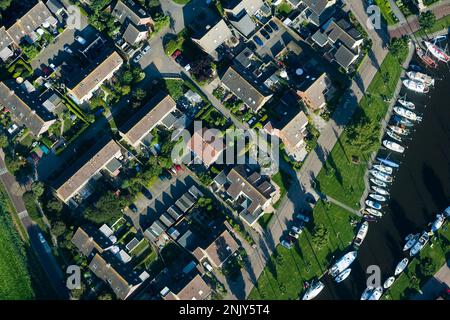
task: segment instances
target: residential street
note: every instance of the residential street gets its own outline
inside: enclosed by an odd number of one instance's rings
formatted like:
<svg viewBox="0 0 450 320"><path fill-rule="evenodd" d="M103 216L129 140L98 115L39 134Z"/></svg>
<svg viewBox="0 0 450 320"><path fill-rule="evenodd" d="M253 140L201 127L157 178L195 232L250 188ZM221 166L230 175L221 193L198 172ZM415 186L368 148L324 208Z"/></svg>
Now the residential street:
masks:
<svg viewBox="0 0 450 320"><path fill-rule="evenodd" d="M31 248L35 253L56 292L60 299L68 299L70 296L65 284L65 276L54 256L46 251L43 244L40 241L38 235L40 231L39 228L28 215L22 197L22 191L15 179L7 170L3 157L4 157L3 150L0 148L0 179L4 186L19 217L21 222L28 234L30 241Z"/></svg>

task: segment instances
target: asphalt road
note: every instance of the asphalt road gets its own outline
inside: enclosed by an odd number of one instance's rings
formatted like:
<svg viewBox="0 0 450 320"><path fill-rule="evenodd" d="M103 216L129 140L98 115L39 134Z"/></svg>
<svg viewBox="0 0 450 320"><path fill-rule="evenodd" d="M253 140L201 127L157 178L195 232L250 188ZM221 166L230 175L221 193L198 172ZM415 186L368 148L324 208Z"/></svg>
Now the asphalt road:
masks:
<svg viewBox="0 0 450 320"><path fill-rule="evenodd" d="M61 269L54 256L46 251L43 244L40 241L38 235L40 231L39 228L28 215L22 197L22 192L15 179L7 170L3 157L3 150L0 149L0 179L3 184L24 228L27 232L30 240L30 244L32 249L36 255L57 294L60 299L69 299L70 297L69 293L65 285L65 278Z"/></svg>

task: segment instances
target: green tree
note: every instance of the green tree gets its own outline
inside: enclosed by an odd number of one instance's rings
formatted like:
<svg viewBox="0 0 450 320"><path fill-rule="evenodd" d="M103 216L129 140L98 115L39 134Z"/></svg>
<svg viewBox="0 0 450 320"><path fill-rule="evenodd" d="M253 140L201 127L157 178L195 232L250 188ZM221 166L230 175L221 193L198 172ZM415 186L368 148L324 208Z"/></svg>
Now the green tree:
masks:
<svg viewBox="0 0 450 320"><path fill-rule="evenodd" d="M32 185L32 191L36 199L39 199L42 195L44 192L45 188L43 183L41 182L34 182Z"/></svg>
<svg viewBox="0 0 450 320"><path fill-rule="evenodd" d="M8 146L9 142L7 136L6 136L2 134L1 136L0 134L0 148L6 148Z"/></svg>
<svg viewBox="0 0 450 320"><path fill-rule="evenodd" d="M127 70L123 73L122 78L122 82L126 84L130 84L133 80L134 78L133 74L131 70Z"/></svg>
<svg viewBox="0 0 450 320"><path fill-rule="evenodd" d="M422 28L427 29L428 29L434 26L436 22L436 18L435 14L431 11L425 11L427 12L422 12L419 17L419 23Z"/></svg>
<svg viewBox="0 0 450 320"><path fill-rule="evenodd" d="M408 49L408 42L405 36L401 38L396 38L392 39L389 45L389 49L392 54L397 57L401 57L401 56L405 55Z"/></svg>
<svg viewBox="0 0 450 320"><path fill-rule="evenodd" d="M0 10L4 10L3 11L5 10L11 5L12 1L13 0L0 0Z"/></svg>
<svg viewBox="0 0 450 320"><path fill-rule="evenodd" d="M211 198L204 197L200 197L202 198L199 198L196 204L196 207L201 208L209 212L212 211L213 207L213 202Z"/></svg>
<svg viewBox="0 0 450 320"><path fill-rule="evenodd" d="M433 275L435 271L435 265L432 259L428 257L424 257L420 262L420 273L425 277L427 277Z"/></svg>
<svg viewBox="0 0 450 320"><path fill-rule="evenodd" d="M117 220L122 214L122 210L127 204L125 198L115 196L112 192L107 192L99 198L97 202L86 210L84 215L86 219L96 224L111 223Z"/></svg>
<svg viewBox="0 0 450 320"><path fill-rule="evenodd" d="M49 210L55 213L59 213L61 212L63 208L63 203L60 201L55 199L51 199L53 200L48 201L46 207Z"/></svg>
<svg viewBox="0 0 450 320"><path fill-rule="evenodd" d="M328 241L328 231L326 227L322 224L320 224L315 226L313 232L312 241L315 246L320 249L327 245Z"/></svg>
<svg viewBox="0 0 450 320"><path fill-rule="evenodd" d="M146 92L142 89L141 88L137 88L137 89L133 91L132 96L134 100L140 101L144 100L146 96Z"/></svg>
<svg viewBox="0 0 450 320"><path fill-rule="evenodd" d="M61 221L57 221L51 224L51 228L52 234L56 236L58 238L66 233L67 229L66 225Z"/></svg>

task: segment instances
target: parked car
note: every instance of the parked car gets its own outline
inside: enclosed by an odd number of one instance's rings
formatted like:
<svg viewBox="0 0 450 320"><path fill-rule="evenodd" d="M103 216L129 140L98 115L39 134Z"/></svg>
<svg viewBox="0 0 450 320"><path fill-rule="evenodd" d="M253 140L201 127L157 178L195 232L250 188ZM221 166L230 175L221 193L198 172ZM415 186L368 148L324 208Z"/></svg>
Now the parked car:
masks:
<svg viewBox="0 0 450 320"><path fill-rule="evenodd" d="M138 63L143 56L142 52L141 54L140 52L133 60L134 63Z"/></svg>
<svg viewBox="0 0 450 320"><path fill-rule="evenodd" d="M43 234L39 232L38 235L39 239L42 244L45 244L46 242L46 241L43 235L41 235Z"/></svg>
<svg viewBox="0 0 450 320"><path fill-rule="evenodd" d="M305 216L307 215L300 213L296 215L296 218L306 223L308 223L310 220L309 216Z"/></svg>
<svg viewBox="0 0 450 320"><path fill-rule="evenodd" d="M63 48L64 51L70 54L73 54L73 52L70 48L70 46L69 48L66 44Z"/></svg>
<svg viewBox="0 0 450 320"><path fill-rule="evenodd" d="M264 26L264 30L268 32L269 34L273 33L273 29L271 28L269 24L267 24Z"/></svg>
<svg viewBox="0 0 450 320"><path fill-rule="evenodd" d="M281 241L281 245L286 248L289 249L291 249L293 245L293 244L292 240L288 239L284 239Z"/></svg>
<svg viewBox="0 0 450 320"><path fill-rule="evenodd" d="M268 32L263 29L262 30L261 28L260 33L265 39L269 40L270 38L270 36Z"/></svg>
<svg viewBox="0 0 450 320"><path fill-rule="evenodd" d="M172 58L181 66L187 71L188 71L192 68L191 67L187 59L183 56L181 51L180 50L176 50L172 55Z"/></svg>
<svg viewBox="0 0 450 320"><path fill-rule="evenodd" d="M292 226L291 230L289 231L289 235L294 238L297 239L299 238L299 236L303 231L303 227Z"/></svg>
<svg viewBox="0 0 450 320"><path fill-rule="evenodd" d="M272 20L270 21L268 22L270 23L268 23L273 30L278 31L279 29L278 25Z"/></svg>
<svg viewBox="0 0 450 320"><path fill-rule="evenodd" d="M259 46L263 46L264 44L262 40L256 35L253 37L253 41Z"/></svg>
<svg viewBox="0 0 450 320"><path fill-rule="evenodd" d="M153 197L151 193L147 188L143 187L142 190L141 189L143 195L149 200L151 200Z"/></svg>
<svg viewBox="0 0 450 320"><path fill-rule="evenodd" d="M133 213L138 213L138 209L135 204L131 204L130 203L129 208Z"/></svg>
<svg viewBox="0 0 450 320"><path fill-rule="evenodd" d="M76 35L75 40L81 44L81 45L85 45L86 44L86 40L82 37L81 36L77 36Z"/></svg>
<svg viewBox="0 0 450 320"><path fill-rule="evenodd" d="M142 50L143 55L144 54L147 54L151 49L150 45L148 43Z"/></svg>

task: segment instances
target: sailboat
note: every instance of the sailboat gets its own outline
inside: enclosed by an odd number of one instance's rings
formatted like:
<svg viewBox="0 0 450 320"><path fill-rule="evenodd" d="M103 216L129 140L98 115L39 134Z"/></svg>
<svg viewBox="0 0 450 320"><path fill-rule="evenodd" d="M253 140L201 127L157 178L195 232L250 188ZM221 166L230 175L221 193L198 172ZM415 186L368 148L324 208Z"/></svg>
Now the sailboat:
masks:
<svg viewBox="0 0 450 320"><path fill-rule="evenodd" d="M392 276L390 277L384 282L383 287L385 289L387 289L391 287L395 280L395 278L396 277Z"/></svg>
<svg viewBox="0 0 450 320"><path fill-rule="evenodd" d="M396 163L390 160L381 158L382 157L377 157L377 160L383 164L389 166L393 168L399 168L399 164Z"/></svg>
<svg viewBox="0 0 450 320"><path fill-rule="evenodd" d="M423 249L423 248L427 243L429 240L429 235L427 231L424 231L423 233L418 240L411 249L410 251L410 255L411 257L414 256Z"/></svg>
<svg viewBox="0 0 450 320"><path fill-rule="evenodd" d="M420 93L428 93L429 91L429 87L428 87L423 83L419 81L406 79L402 82L404 86L410 90Z"/></svg>
<svg viewBox="0 0 450 320"><path fill-rule="evenodd" d="M373 170L369 170L369 171L375 178L384 182L388 182L389 183L393 181L393 178L390 176L382 172L375 170L371 169Z"/></svg>
<svg viewBox="0 0 450 320"><path fill-rule="evenodd" d="M427 48L432 55L440 61L447 63L450 61L450 57L444 50L440 48L436 45L431 43L432 42L424 41L424 43Z"/></svg>
<svg viewBox="0 0 450 320"><path fill-rule="evenodd" d="M403 99L398 99L399 104L406 108L411 109L409 110L414 110L415 108L415 104L409 101L407 101Z"/></svg>
<svg viewBox="0 0 450 320"><path fill-rule="evenodd" d="M382 207L380 203L370 200L366 200L365 203L368 206L376 210L380 210Z"/></svg>
<svg viewBox="0 0 450 320"><path fill-rule="evenodd" d="M400 107L397 106L393 108L393 109L395 113L409 120L414 121L418 120L418 119L417 115L413 112L407 109Z"/></svg>
<svg viewBox="0 0 450 320"><path fill-rule="evenodd" d="M374 178L370 178L370 181L376 185L376 186L383 187L387 187L387 184L384 182L380 180Z"/></svg>
<svg viewBox="0 0 450 320"><path fill-rule="evenodd" d="M354 246L357 248L361 245L365 238L368 232L369 224L367 221L364 221L359 228L357 233L353 242Z"/></svg>
<svg viewBox="0 0 450 320"><path fill-rule="evenodd" d="M409 134L409 130L398 126L393 125L389 125L388 128L392 130L394 133L402 135L406 135Z"/></svg>
<svg viewBox="0 0 450 320"><path fill-rule="evenodd" d="M445 219L444 215L440 214L439 213L436 217L436 219L433 223L431 229L432 232L434 233L440 229L444 223Z"/></svg>
<svg viewBox="0 0 450 320"><path fill-rule="evenodd" d="M392 119L396 124L398 127L400 123L400 125L408 127L411 127L415 124L409 120L398 115L394 115L392 118Z"/></svg>
<svg viewBox="0 0 450 320"><path fill-rule="evenodd" d="M393 168L386 166L382 165L378 164L380 165L374 165L373 167L377 170L384 173L389 174L389 175L393 173Z"/></svg>
<svg viewBox="0 0 450 320"><path fill-rule="evenodd" d="M409 78L413 80L419 81L423 83L427 86L433 86L435 82L435 80L430 76L426 74L419 72L413 71L409 71L406 73Z"/></svg>
<svg viewBox="0 0 450 320"><path fill-rule="evenodd" d="M406 239L407 242L405 244L403 248L403 251L406 251L410 249L418 240L420 236L420 235L418 232L417 234L413 234L409 235Z"/></svg>
<svg viewBox="0 0 450 320"><path fill-rule="evenodd" d="M399 142L402 142L402 138L398 135L392 131L391 130L387 130L386 133L389 137Z"/></svg>
<svg viewBox="0 0 450 320"><path fill-rule="evenodd" d="M377 194L370 194L368 195L369 197L381 202L385 202L387 200L384 196Z"/></svg>
<svg viewBox="0 0 450 320"><path fill-rule="evenodd" d="M416 48L416 52L419 58L429 67L433 68L437 68L438 65L430 56L429 57L421 47L417 46Z"/></svg>
<svg viewBox="0 0 450 320"><path fill-rule="evenodd" d="M370 296L371 296L374 289L374 287L370 286L368 286L363 292L361 296L361 299L359 300L368 300Z"/></svg>
<svg viewBox="0 0 450 320"><path fill-rule="evenodd" d="M391 150L399 153L403 153L405 149L404 147L394 142L387 140L383 140L383 142L382 142L385 147Z"/></svg>
<svg viewBox="0 0 450 320"><path fill-rule="evenodd" d="M397 276L404 271L404 270L408 264L409 260L408 258L404 258L398 263L395 269L394 275Z"/></svg>
<svg viewBox="0 0 450 320"><path fill-rule="evenodd" d="M315 298L321 292L325 286L321 281L317 281L311 285L307 290L302 298L302 300L311 300Z"/></svg>
<svg viewBox="0 0 450 320"><path fill-rule="evenodd" d="M379 300L381 297L383 293L383 287L380 286L380 287L375 288L372 293L369 297L368 300Z"/></svg>
<svg viewBox="0 0 450 320"><path fill-rule="evenodd" d="M381 218L384 215L381 212L371 208L367 208L365 209L370 215Z"/></svg>
<svg viewBox="0 0 450 320"><path fill-rule="evenodd" d="M353 263L357 256L357 251L351 251L343 256L330 268L330 272L333 277L335 277L346 269Z"/></svg>
<svg viewBox="0 0 450 320"><path fill-rule="evenodd" d="M343 281L350 275L351 271L351 270L352 269L348 268L342 272L337 276L336 276L334 280L338 283L342 282Z"/></svg>
<svg viewBox="0 0 450 320"><path fill-rule="evenodd" d="M372 189L376 192L381 195L388 196L389 194L389 192L384 189L381 188L376 186L372 186Z"/></svg>

